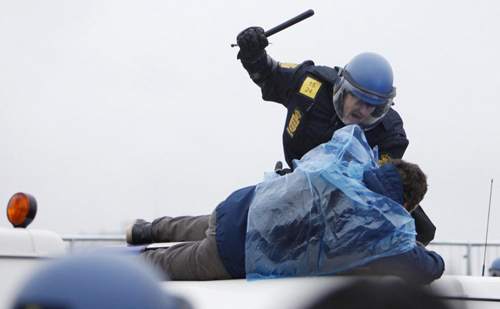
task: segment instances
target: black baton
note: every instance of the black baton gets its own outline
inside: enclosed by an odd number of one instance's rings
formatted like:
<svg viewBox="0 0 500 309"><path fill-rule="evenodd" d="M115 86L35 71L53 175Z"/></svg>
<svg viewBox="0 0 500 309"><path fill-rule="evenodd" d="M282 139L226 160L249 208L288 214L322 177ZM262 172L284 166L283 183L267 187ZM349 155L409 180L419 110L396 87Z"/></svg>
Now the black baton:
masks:
<svg viewBox="0 0 500 309"><path fill-rule="evenodd" d="M277 26L265 32L264 34L267 38L301 21L314 15L314 10L310 9ZM237 44L231 44L231 47L239 46Z"/></svg>

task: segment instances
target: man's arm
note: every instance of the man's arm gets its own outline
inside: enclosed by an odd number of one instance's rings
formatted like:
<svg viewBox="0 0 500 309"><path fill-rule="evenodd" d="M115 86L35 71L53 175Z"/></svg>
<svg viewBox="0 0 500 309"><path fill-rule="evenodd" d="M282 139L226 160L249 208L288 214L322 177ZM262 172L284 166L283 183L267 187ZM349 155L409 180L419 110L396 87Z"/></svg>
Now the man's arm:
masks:
<svg viewBox="0 0 500 309"><path fill-rule="evenodd" d="M314 63L311 61L306 61L302 64L286 63L279 62L271 58L266 52L267 40L263 34L262 28L256 27L251 27L243 31L238 35L237 39L240 50L238 57L251 78L262 90L262 98L266 101L270 101L282 104L287 108L288 102L288 96L293 92L292 88L296 87L298 83L303 82L304 75Z"/></svg>
<svg viewBox="0 0 500 309"><path fill-rule="evenodd" d="M421 247L416 245L413 249L405 253L382 258L371 262L363 266L368 274L382 276L392 275L400 277L411 283L422 285L423 284L428 284L442 276L445 268L444 261L440 255L432 251L428 251Z"/></svg>

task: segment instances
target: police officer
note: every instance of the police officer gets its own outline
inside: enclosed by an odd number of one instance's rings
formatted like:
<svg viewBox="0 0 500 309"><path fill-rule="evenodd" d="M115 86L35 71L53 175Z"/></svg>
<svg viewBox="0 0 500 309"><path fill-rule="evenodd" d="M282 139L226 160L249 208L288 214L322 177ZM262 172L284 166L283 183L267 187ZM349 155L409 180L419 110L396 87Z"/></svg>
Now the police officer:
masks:
<svg viewBox="0 0 500 309"><path fill-rule="evenodd" d="M390 158L402 158L409 142L404 131L402 119L392 107L396 89L393 85L393 73L389 62L380 55L373 53L363 53L356 56L343 68L337 67L317 66L311 61L306 61L301 64L282 63L276 61L269 56L265 49L269 43L261 27L249 27L237 35L237 43L240 49L237 57L249 74L251 79L261 88L262 98L267 101L273 101L281 104L287 108L287 115L283 135L283 144L285 159L291 171L293 171L293 159L299 159L310 150L330 140L336 130L346 125L357 124L364 130L369 144L372 148L378 146L380 165ZM435 228L420 206L412 214L415 220L417 232L417 241L426 245L434 238Z"/></svg>

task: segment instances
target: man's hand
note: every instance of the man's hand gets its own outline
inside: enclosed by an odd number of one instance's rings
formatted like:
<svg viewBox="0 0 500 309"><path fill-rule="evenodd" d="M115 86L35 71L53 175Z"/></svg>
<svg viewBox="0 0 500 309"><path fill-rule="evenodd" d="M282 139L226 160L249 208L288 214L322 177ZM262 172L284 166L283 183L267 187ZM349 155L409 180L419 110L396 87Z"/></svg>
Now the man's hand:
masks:
<svg viewBox="0 0 500 309"><path fill-rule="evenodd" d="M249 27L238 34L237 39L237 43L240 48L237 59L246 60L251 60L257 58L262 54L269 43L267 38L264 34L265 32L263 28L259 27Z"/></svg>
<svg viewBox="0 0 500 309"><path fill-rule="evenodd" d="M275 173L280 174L278 175L283 176L289 173L290 173L294 172L290 169L288 168L283 169L283 163L280 161L278 161L275 166Z"/></svg>

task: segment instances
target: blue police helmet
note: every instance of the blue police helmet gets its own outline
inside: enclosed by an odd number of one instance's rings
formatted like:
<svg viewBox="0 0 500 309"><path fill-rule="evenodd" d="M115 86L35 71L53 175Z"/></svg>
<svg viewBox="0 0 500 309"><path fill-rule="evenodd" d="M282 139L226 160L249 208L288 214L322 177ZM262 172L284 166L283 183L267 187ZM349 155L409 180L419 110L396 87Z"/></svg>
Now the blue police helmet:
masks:
<svg viewBox="0 0 500 309"><path fill-rule="evenodd" d="M500 258L497 258L492 264L491 268L489 270L490 276L500 277Z"/></svg>
<svg viewBox="0 0 500 309"><path fill-rule="evenodd" d="M336 67L339 73L339 77L335 84L333 101L336 112L340 119L347 125L355 124L360 126L362 130L368 130L376 126L383 117L389 112L390 108L393 104L393 99L396 95L396 89L393 85L393 71L388 61L383 57L375 53L367 52L356 56L343 68ZM368 116L364 115L355 114L352 109L345 108L346 99L350 95L354 97L357 103L374 109Z"/></svg>
<svg viewBox="0 0 500 309"><path fill-rule="evenodd" d="M14 304L14 309L29 308L41 308L75 309L92 308L98 309L111 308L154 308L187 309L192 307L185 300L168 294L160 288L158 278L144 265L119 257L93 254L73 256L53 261L33 275L21 289Z"/></svg>
<svg viewBox="0 0 500 309"><path fill-rule="evenodd" d="M385 95L389 95L393 90L393 72L390 63L385 58L378 54L370 52L365 52L354 57L344 68L349 74L352 79L358 85L375 93Z"/></svg>

